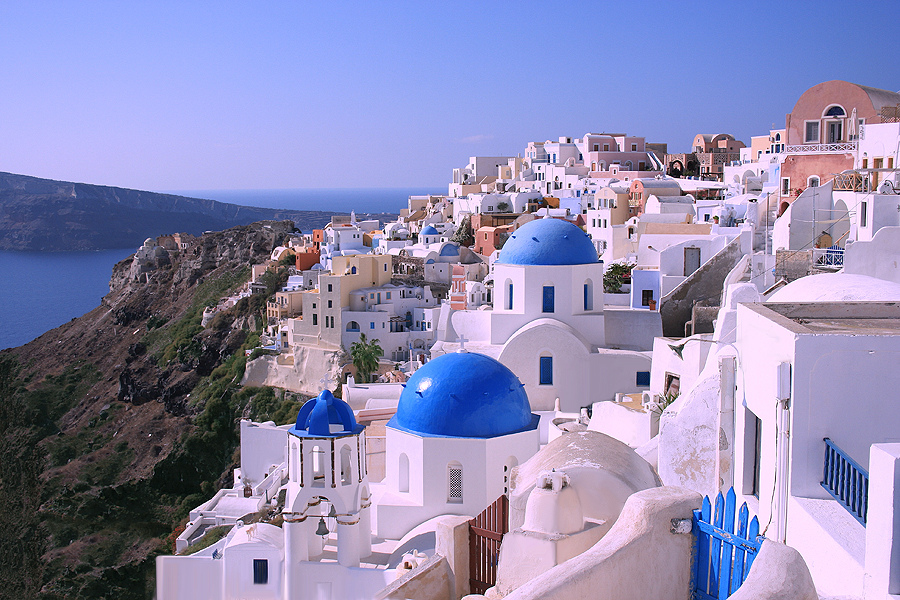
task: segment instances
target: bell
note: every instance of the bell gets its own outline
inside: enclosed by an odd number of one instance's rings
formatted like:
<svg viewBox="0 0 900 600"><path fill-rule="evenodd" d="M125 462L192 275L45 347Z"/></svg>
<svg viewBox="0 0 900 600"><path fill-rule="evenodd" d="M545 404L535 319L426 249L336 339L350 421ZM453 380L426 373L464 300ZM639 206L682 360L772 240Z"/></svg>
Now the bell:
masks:
<svg viewBox="0 0 900 600"><path fill-rule="evenodd" d="M332 503L328 516L331 517L336 517L336 511L334 506Z"/></svg>
<svg viewBox="0 0 900 600"><path fill-rule="evenodd" d="M321 516L317 527L316 534L322 536L327 536L329 533L329 531L324 520Z"/></svg>

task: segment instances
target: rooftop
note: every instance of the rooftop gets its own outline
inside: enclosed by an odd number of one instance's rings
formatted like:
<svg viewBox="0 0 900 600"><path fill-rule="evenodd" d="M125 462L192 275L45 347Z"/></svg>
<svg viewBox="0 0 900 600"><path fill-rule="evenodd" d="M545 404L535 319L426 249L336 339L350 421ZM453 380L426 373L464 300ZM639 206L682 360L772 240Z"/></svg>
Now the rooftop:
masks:
<svg viewBox="0 0 900 600"><path fill-rule="evenodd" d="M885 335L889 336L900 335L900 303L894 302L822 302L800 303L769 303L747 304L742 306L773 321L798 334L868 335Z"/></svg>

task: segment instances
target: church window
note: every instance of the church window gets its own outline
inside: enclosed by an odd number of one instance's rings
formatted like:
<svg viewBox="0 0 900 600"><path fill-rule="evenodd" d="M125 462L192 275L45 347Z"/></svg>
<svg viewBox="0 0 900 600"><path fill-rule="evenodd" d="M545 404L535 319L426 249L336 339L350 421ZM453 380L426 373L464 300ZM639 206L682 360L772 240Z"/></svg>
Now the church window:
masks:
<svg viewBox="0 0 900 600"><path fill-rule="evenodd" d="M351 451L349 446L344 446L341 450L341 485L349 485L352 481Z"/></svg>
<svg viewBox="0 0 900 600"><path fill-rule="evenodd" d="M315 446L312 450L312 461L314 485L324 485L325 473L325 450L319 446Z"/></svg>
<svg viewBox="0 0 900 600"><path fill-rule="evenodd" d="M592 281L593 280L589 279L585 281L583 288L583 306L585 311L593 310L593 286Z"/></svg>
<svg viewBox="0 0 900 600"><path fill-rule="evenodd" d="M462 465L457 462L452 462L448 464L448 502L455 503L461 503L463 500L463 490Z"/></svg>
<svg viewBox="0 0 900 600"><path fill-rule="evenodd" d="M552 356L542 356L539 360L539 381L540 385L553 385L553 360Z"/></svg>
<svg viewBox="0 0 900 600"><path fill-rule="evenodd" d="M555 306L555 290L554 286L543 286L543 313L553 313Z"/></svg>
<svg viewBox="0 0 900 600"><path fill-rule="evenodd" d="M268 584L268 559L253 559L253 570L254 584Z"/></svg>
<svg viewBox="0 0 900 600"><path fill-rule="evenodd" d="M409 492L409 458L405 453L401 453L399 457L398 490L400 492Z"/></svg>
<svg viewBox="0 0 900 600"><path fill-rule="evenodd" d="M506 304L506 310L513 310L513 285L511 281L507 279L507 283L506 287L507 291Z"/></svg>
<svg viewBox="0 0 900 600"><path fill-rule="evenodd" d="M351 269L351 274L356 274L357 272L357 267L355 266L354 265Z"/></svg>

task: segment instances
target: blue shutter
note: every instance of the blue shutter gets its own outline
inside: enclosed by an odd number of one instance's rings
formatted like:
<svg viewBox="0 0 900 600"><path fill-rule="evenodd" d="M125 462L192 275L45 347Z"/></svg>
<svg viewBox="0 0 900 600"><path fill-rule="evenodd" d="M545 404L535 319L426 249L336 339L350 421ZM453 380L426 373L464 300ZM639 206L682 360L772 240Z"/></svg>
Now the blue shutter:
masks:
<svg viewBox="0 0 900 600"><path fill-rule="evenodd" d="M507 309L512 311L513 307L513 285L511 282L508 286L508 298Z"/></svg>
<svg viewBox="0 0 900 600"><path fill-rule="evenodd" d="M554 298L555 290L554 286L543 286L543 313L554 313Z"/></svg>
<svg viewBox="0 0 900 600"><path fill-rule="evenodd" d="M649 387L650 383L650 371L641 371L636 373L636 385L639 387Z"/></svg>
<svg viewBox="0 0 900 600"><path fill-rule="evenodd" d="M540 385L553 385L553 368L552 364L553 360L552 357L540 357Z"/></svg>

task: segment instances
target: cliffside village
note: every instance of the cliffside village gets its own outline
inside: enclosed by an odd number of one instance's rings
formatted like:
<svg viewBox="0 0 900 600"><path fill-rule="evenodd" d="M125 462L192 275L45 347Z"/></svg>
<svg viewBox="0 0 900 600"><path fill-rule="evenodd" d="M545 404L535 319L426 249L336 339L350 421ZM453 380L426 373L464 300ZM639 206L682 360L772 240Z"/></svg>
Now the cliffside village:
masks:
<svg viewBox="0 0 900 600"><path fill-rule="evenodd" d="M232 484L195 509L177 543L178 555L157 558L158 599L552 598L900 598L900 369L900 173L900 93L832 80L804 91L785 118L785 126L741 142L728 134L696 135L689 153L669 154L665 145L621 133L593 133L532 143L514 156L473 157L454 171L446 195L412 196L396 222L360 221L352 213L274 249L269 264L256 265L244 294L254 293L265 270L290 262L294 273L268 303L265 347L271 352L248 363L242 385L271 385L312 396L291 425L241 421L241 461ZM375 372L363 377L348 358L353 346L375 341L383 352ZM135 264L153 263L155 241L147 240ZM235 301L232 297L205 312L205 320Z"/></svg>

